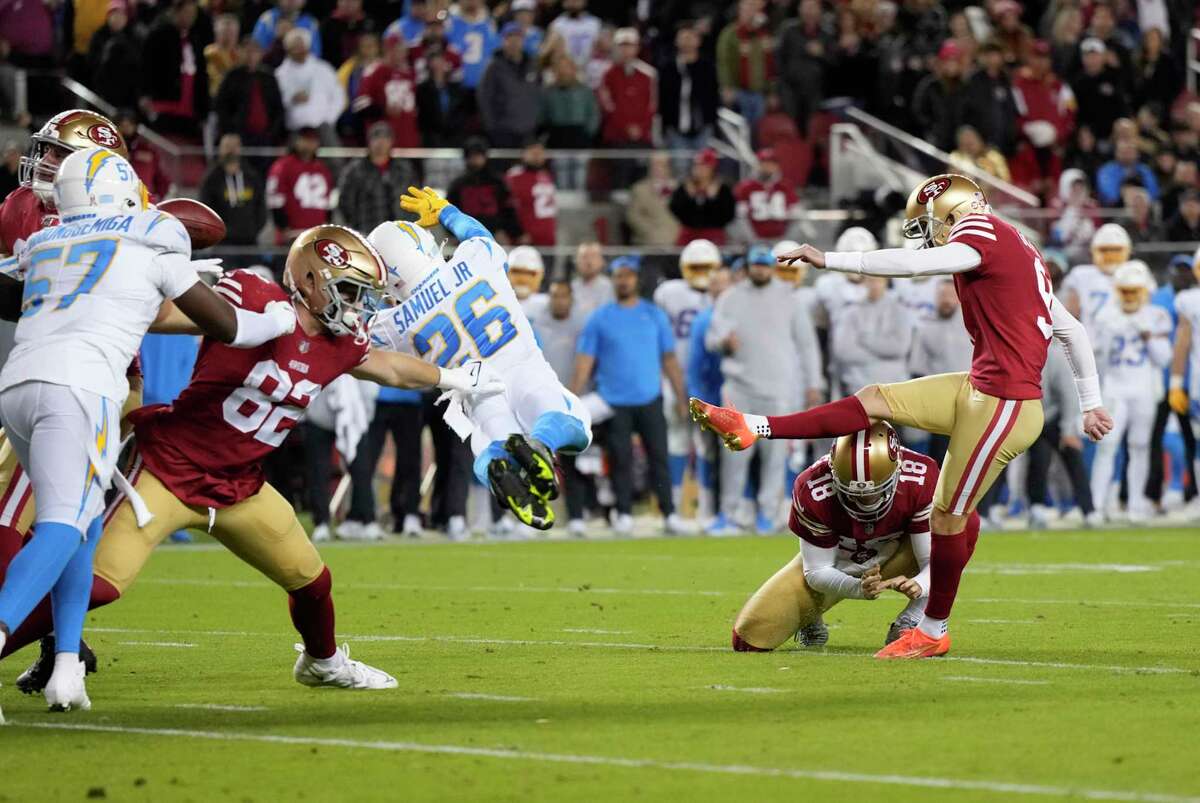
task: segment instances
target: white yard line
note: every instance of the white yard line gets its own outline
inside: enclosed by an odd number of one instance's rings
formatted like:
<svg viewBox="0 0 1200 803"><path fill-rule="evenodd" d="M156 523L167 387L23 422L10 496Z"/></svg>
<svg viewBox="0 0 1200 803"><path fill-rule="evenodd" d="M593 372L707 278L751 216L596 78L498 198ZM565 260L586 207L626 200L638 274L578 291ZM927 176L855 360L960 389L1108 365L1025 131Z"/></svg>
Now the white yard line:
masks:
<svg viewBox="0 0 1200 803"><path fill-rule="evenodd" d="M714 684L703 688L719 691L736 692L755 694L769 694L786 693L788 690L768 687L741 687L719 684Z"/></svg>
<svg viewBox="0 0 1200 803"><path fill-rule="evenodd" d="M1026 685L1049 685L1051 681L996 678L991 678L971 676L955 676L944 676L940 680L955 682L967 682L997 684Z"/></svg>
<svg viewBox="0 0 1200 803"><path fill-rule="evenodd" d="M193 648L199 645L195 643L187 642L155 641L121 641L117 644L124 646L141 646L167 648Z"/></svg>
<svg viewBox="0 0 1200 803"><path fill-rule="evenodd" d="M228 712L256 712L270 710L264 706L249 706L202 703L185 703L183 704L175 704L173 708L210 710Z"/></svg>
<svg viewBox="0 0 1200 803"><path fill-rule="evenodd" d="M1044 623L1044 620L1038 620L1034 619L1028 620L1000 619L967 619L965 623L976 624L1008 624L1031 625L1039 625Z"/></svg>
<svg viewBox="0 0 1200 803"><path fill-rule="evenodd" d="M470 700L496 701L501 702L535 702L535 698L519 696L493 694L469 692L447 692L443 696L459 699Z"/></svg>
<svg viewBox="0 0 1200 803"><path fill-rule="evenodd" d="M569 633L591 634L600 635L621 635L633 633L635 631L627 630L612 630L592 628L562 628L560 632Z"/></svg>
<svg viewBox="0 0 1200 803"><path fill-rule="evenodd" d="M1000 794L1143 803L1200 803L1200 797L1129 790L1079 787L946 777L867 773L831 770L768 767L739 764L716 764L694 761L675 761L649 758L542 752L513 749L400 741L375 741L295 736L280 734L135 727L78 723L12 722L11 726L40 729L231 742L245 742L307 747L324 747L387 752L461 756L541 763L594 766L750 777L808 780L845 784L857 784L983 792Z"/></svg>
<svg viewBox="0 0 1200 803"><path fill-rule="evenodd" d="M340 638L362 642L399 642L422 643L430 642L508 646L543 646L656 651L663 652L731 652L730 647L713 645L672 645L632 642L624 642L540 639L506 639L444 635L430 635L342 634ZM1194 669L1174 666L1131 666L984 658L964 656L944 656L936 660L940 662L962 662L984 665L1031 667L1077 670L1088 670L1142 674L1190 674ZM213 631L91 627L88 631L100 633L154 634L177 634L193 636L222 636L282 638L292 639L292 635L279 632ZM861 659L869 657L868 653L826 651L820 652L787 651L787 655L802 658L830 658Z"/></svg>

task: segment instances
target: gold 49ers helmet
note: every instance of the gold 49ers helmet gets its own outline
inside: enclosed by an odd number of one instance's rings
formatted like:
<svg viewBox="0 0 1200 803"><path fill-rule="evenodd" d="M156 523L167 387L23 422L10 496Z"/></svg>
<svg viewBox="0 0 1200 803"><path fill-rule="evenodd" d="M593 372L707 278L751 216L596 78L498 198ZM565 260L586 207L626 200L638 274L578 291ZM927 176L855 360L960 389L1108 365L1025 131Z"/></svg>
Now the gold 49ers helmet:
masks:
<svg viewBox="0 0 1200 803"><path fill-rule="evenodd" d="M75 109L58 113L48 121L32 137L32 144L27 155L20 159L19 178L21 185L30 187L44 205L53 206L53 183L59 166L65 157L72 152L85 148L98 146L128 159L129 155L125 141L116 125L105 116L88 110Z"/></svg>
<svg viewBox="0 0 1200 803"><path fill-rule="evenodd" d="M838 438L832 447L830 459L835 490L846 511L854 518L864 522L873 522L883 517L891 507L900 473L900 444L895 430L886 422L879 422L869 428Z"/></svg>
<svg viewBox="0 0 1200 803"><path fill-rule="evenodd" d="M544 264L540 253L533 247L524 245L513 248L508 254L508 276L518 300L523 300L540 291L544 276Z"/></svg>
<svg viewBox="0 0 1200 803"><path fill-rule="evenodd" d="M721 255L716 245L709 240L700 238L689 242L682 251L679 258L679 265L681 276L689 285L695 289L703 291L708 289L712 272L721 266Z"/></svg>
<svg viewBox="0 0 1200 803"><path fill-rule="evenodd" d="M925 247L944 245L955 223L962 217L968 214L990 213L991 209L981 188L972 179L956 174L942 174L927 179L919 184L911 193L907 202L903 231L906 238L921 240Z"/></svg>
<svg viewBox="0 0 1200 803"><path fill-rule="evenodd" d="M291 292L294 301L307 307L336 336L351 335L365 340L370 319L378 308L380 298L386 284L386 271L382 257L364 236L350 228L337 225L320 225L302 232L293 243L288 254L283 279L284 286Z"/></svg>

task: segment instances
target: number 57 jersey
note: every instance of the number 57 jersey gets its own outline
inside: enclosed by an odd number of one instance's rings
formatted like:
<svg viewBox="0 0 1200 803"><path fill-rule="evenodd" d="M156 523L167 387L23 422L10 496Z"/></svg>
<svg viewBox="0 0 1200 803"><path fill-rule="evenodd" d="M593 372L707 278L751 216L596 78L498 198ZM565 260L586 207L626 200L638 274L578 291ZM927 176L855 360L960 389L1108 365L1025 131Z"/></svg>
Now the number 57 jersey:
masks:
<svg viewBox="0 0 1200 803"><path fill-rule="evenodd" d="M263 459L282 443L304 414L308 405L331 381L361 364L367 357L369 345L350 336L336 337L326 331L311 337L298 325L294 332L251 349L238 349L205 337L189 385L172 405L150 405L128 414L136 435L138 458L181 502L218 509L228 507L255 494L264 483ZM260 313L271 301L288 301L286 290L247 271L236 271L223 276L214 289L234 306Z"/></svg>

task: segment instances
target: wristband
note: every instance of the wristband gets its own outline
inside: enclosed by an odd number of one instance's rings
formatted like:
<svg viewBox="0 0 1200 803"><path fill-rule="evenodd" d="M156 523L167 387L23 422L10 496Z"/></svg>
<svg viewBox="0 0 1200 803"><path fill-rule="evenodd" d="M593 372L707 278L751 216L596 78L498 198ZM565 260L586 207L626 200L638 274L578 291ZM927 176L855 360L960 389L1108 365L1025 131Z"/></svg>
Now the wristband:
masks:
<svg viewBox="0 0 1200 803"><path fill-rule="evenodd" d="M1184 386L1184 378L1182 375L1172 374L1169 379L1169 390L1183 390Z"/></svg>
<svg viewBox="0 0 1200 803"><path fill-rule="evenodd" d="M1087 412L1102 406L1099 378L1096 374L1090 377L1077 378L1075 382L1082 412Z"/></svg>

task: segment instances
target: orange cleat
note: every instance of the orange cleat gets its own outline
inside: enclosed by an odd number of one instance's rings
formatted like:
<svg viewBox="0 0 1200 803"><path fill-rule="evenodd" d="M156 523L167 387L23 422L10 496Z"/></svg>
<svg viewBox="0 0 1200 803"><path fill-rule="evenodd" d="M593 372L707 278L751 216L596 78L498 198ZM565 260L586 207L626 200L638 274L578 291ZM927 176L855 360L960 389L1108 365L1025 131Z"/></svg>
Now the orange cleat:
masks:
<svg viewBox="0 0 1200 803"><path fill-rule="evenodd" d="M743 414L734 408L727 408L707 403L692 396L689 400L689 407L692 419L704 429L716 434L730 451L739 451L750 447L759 437L747 425Z"/></svg>
<svg viewBox="0 0 1200 803"><path fill-rule="evenodd" d="M904 631L899 638L879 650L874 657L878 659L907 659L936 657L946 654L950 647L950 638L948 633L939 638L930 637L918 628L914 627Z"/></svg>

